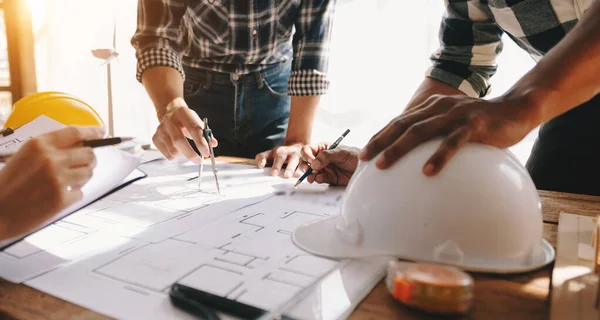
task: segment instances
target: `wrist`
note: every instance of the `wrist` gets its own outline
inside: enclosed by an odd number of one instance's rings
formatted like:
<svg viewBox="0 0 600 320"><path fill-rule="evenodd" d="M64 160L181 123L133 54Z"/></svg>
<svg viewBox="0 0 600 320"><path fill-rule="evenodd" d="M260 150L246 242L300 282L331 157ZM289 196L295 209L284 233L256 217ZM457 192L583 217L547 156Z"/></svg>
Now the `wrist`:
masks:
<svg viewBox="0 0 600 320"><path fill-rule="evenodd" d="M166 105L160 108L157 108L157 115L159 120L161 120L166 114L171 112L181 107L188 107L184 99L180 97L179 97L172 100Z"/></svg>
<svg viewBox="0 0 600 320"><path fill-rule="evenodd" d="M312 126L307 127L302 129L296 129L292 122L290 121L292 125L287 127L288 129L284 141L284 145L290 146L288 145L300 144L304 145L309 144L311 140Z"/></svg>
<svg viewBox="0 0 600 320"><path fill-rule="evenodd" d="M527 89L513 88L503 95L497 98L503 105L511 109L515 120L525 125L532 130L538 126L552 118L551 111L553 109L552 105L558 101L557 92L553 90L549 90L537 88L525 88Z"/></svg>
<svg viewBox="0 0 600 320"><path fill-rule="evenodd" d="M309 134L302 134L300 133L296 134L288 130L288 132L284 140L284 145L288 145L287 146L291 145L300 144L305 145L310 143L311 139L311 135Z"/></svg>

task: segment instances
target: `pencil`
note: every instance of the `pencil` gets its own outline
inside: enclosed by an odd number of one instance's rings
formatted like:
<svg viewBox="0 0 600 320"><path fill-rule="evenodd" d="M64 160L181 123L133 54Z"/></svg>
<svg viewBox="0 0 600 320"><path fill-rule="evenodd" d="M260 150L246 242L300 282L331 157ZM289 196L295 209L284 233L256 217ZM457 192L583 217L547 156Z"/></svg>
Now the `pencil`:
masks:
<svg viewBox="0 0 600 320"><path fill-rule="evenodd" d="M99 139L87 140L83 142L83 146L94 148L99 147L114 145L127 141L134 139L130 137L113 137L111 138ZM0 163L5 162L16 153L12 152L13 153L0 154Z"/></svg>
<svg viewBox="0 0 600 320"><path fill-rule="evenodd" d="M350 131L350 129L348 129L327 149L330 150L335 149L341 142ZM294 187L296 187L310 175L313 171L312 167L311 169L310 167L299 179L296 183Z"/></svg>

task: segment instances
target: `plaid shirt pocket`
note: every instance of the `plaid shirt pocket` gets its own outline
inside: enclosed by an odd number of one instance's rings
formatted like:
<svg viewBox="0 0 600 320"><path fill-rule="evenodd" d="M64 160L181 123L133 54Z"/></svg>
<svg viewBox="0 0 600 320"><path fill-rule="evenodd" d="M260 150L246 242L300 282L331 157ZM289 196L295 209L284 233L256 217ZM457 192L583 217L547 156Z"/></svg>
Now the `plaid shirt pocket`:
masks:
<svg viewBox="0 0 600 320"><path fill-rule="evenodd" d="M197 27L196 31L200 31L202 33L200 36L196 35L197 38L205 38L214 43L221 44L227 43L230 34L229 25L229 0L201 0L202 4L195 8L194 12L190 12L184 17L190 20L186 25L192 27ZM193 32L195 30L189 30Z"/></svg>

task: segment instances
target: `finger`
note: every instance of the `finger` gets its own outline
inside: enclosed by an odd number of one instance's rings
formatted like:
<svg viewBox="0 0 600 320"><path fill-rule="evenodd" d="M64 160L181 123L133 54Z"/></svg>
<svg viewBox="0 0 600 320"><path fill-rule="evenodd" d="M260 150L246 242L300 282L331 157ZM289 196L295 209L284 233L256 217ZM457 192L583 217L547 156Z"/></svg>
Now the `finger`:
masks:
<svg viewBox="0 0 600 320"><path fill-rule="evenodd" d="M329 184L334 184L330 182L332 182L332 178L331 174L325 171L321 172L322 173L317 174L314 180L316 182L320 184L328 183Z"/></svg>
<svg viewBox="0 0 600 320"><path fill-rule="evenodd" d="M73 168L81 167L86 166L95 166L96 157L94 152L92 148L88 147L79 147L71 149L63 151L64 160L63 160L66 167Z"/></svg>
<svg viewBox="0 0 600 320"><path fill-rule="evenodd" d="M191 136L201 154L206 157L210 155L210 150L207 142L203 135L205 124L194 111L188 108L182 108L176 111L179 112L175 114L174 118L180 125L184 127Z"/></svg>
<svg viewBox="0 0 600 320"><path fill-rule="evenodd" d="M310 163L315 159L315 155L314 148L308 145L306 145L301 148L300 153L303 161L309 163Z"/></svg>
<svg viewBox="0 0 600 320"><path fill-rule="evenodd" d="M421 143L432 138L440 133L445 124L450 120L445 116L436 116L429 119L412 125L406 132L384 150L375 165L380 169L386 169L393 165L398 160Z"/></svg>
<svg viewBox="0 0 600 320"><path fill-rule="evenodd" d="M86 184L92 177L93 173L93 169L89 167L77 167L79 168L70 169L65 172L63 180L63 184L65 187L69 186L72 188L80 188Z"/></svg>
<svg viewBox="0 0 600 320"><path fill-rule="evenodd" d="M153 142L156 147L167 160L172 160L175 158L174 157L169 151L169 150L166 145L162 140L153 138Z"/></svg>
<svg viewBox="0 0 600 320"><path fill-rule="evenodd" d="M301 173L302 174L307 171L308 171L310 167L309 166L306 162L301 162L298 167L297 171L300 171Z"/></svg>
<svg viewBox="0 0 600 320"><path fill-rule="evenodd" d="M200 164L201 160L199 155L195 152L186 138L183 133L180 127L178 127L175 123L171 122L165 122L165 128L172 141L172 147L176 148L184 157L196 164ZM166 146L169 147L169 145Z"/></svg>
<svg viewBox="0 0 600 320"><path fill-rule="evenodd" d="M301 168L302 166L302 164L300 164L294 173L293 177L296 178L298 178L302 176L307 169Z"/></svg>
<svg viewBox="0 0 600 320"><path fill-rule="evenodd" d="M311 167L315 170L320 170L325 167L331 164L338 166L343 164L349 160L351 155L346 149L334 149L332 150L325 150L319 153L314 161L312 162Z"/></svg>
<svg viewBox="0 0 600 320"><path fill-rule="evenodd" d="M405 115L398 117L392 121L372 138L363 149L359 156L362 161L368 161L372 159L406 131L415 121L418 121L418 117L413 115Z"/></svg>
<svg viewBox="0 0 600 320"><path fill-rule="evenodd" d="M69 126L69 127L57 130L44 135L41 137L48 139L48 144L49 143L57 148L66 148L71 147L82 142L86 140L99 139L103 138L106 132L106 131L103 127L81 126Z"/></svg>
<svg viewBox="0 0 600 320"><path fill-rule="evenodd" d="M61 204L63 208L65 208L79 201L83 198L83 193L80 187L71 187L73 188L69 191L65 190L62 194L62 200Z"/></svg>
<svg viewBox="0 0 600 320"><path fill-rule="evenodd" d="M293 176L296 171L297 171L300 159L296 154L292 154L288 158L286 169L284 173L284 178L289 178Z"/></svg>
<svg viewBox="0 0 600 320"><path fill-rule="evenodd" d="M176 148L172 139L167 133L162 137L162 141L167 151L171 156L172 157L170 160L177 158L181 154L179 150Z"/></svg>
<svg viewBox="0 0 600 320"><path fill-rule="evenodd" d="M368 161L372 159L396 140L404 134L404 132L414 124L436 116L439 107L429 110L424 110L417 112L411 112L403 114L393 120L383 129L378 132L367 144L363 149L358 158L363 161ZM437 100L427 99L423 104L423 109L433 102L434 104Z"/></svg>
<svg viewBox="0 0 600 320"><path fill-rule="evenodd" d="M273 151L270 150L257 154L255 158L257 167L261 169L265 168L266 164L272 153L272 152Z"/></svg>
<svg viewBox="0 0 600 320"><path fill-rule="evenodd" d="M274 152L275 154L273 160L272 170L271 175L276 177L279 173L281 169L287 158L287 154L285 153L283 148L281 148Z"/></svg>
<svg viewBox="0 0 600 320"><path fill-rule="evenodd" d="M433 176L440 172L447 163L466 142L468 142L471 136L471 130L467 127L462 127L451 134L445 139L437 150L429 159L423 167L423 173L428 176Z"/></svg>

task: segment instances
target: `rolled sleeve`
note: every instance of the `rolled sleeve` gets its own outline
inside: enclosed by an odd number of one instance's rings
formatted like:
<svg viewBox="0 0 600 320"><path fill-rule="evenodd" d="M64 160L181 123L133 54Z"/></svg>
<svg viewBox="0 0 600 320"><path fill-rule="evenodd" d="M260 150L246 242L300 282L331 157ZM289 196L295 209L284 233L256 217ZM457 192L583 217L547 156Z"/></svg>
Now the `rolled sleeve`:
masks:
<svg viewBox="0 0 600 320"><path fill-rule="evenodd" d="M329 57L329 48L334 15L335 0L303 0L300 6L295 25L296 30L292 42L294 53L294 58L292 64L292 70L288 87L288 94L292 96L306 96L323 95L327 93L329 86L329 80L327 76Z"/></svg>
<svg viewBox="0 0 600 320"><path fill-rule="evenodd" d="M477 0L446 0L446 12L440 28L440 48L431 56L432 66L427 72L427 76L447 84L472 97L484 97L490 92L491 88L490 80L497 70L496 58L503 50L502 38L503 32L493 20L487 8Z"/></svg>
<svg viewBox="0 0 600 320"><path fill-rule="evenodd" d="M158 66L164 66L176 69L185 80L185 76L181 62L181 53L179 47L179 41L181 21L187 8L186 0L140 0L138 4L137 27L136 31L131 40L131 43L134 48L137 61L136 72L136 78L140 83L145 70Z"/></svg>

